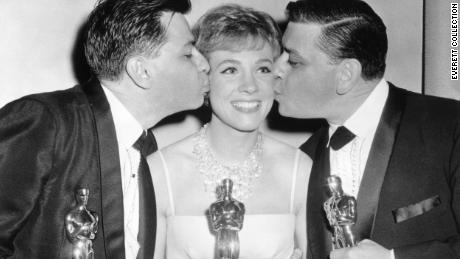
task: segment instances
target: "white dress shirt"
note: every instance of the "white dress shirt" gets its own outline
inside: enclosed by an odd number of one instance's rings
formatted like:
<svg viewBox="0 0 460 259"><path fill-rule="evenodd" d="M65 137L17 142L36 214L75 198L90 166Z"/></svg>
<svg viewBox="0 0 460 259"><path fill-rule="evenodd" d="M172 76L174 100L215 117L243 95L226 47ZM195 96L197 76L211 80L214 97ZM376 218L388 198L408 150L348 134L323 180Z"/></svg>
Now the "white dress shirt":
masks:
<svg viewBox="0 0 460 259"><path fill-rule="evenodd" d="M389 87L386 81L382 79L363 103L344 123L343 125L356 136L353 140L338 150L330 149L330 155L331 175L336 175L340 177L342 181L342 186L345 194L352 195L356 198L359 190L359 188L371 147L378 124L388 95ZM330 125L329 130L329 136L331 136L340 125Z"/></svg>
<svg viewBox="0 0 460 259"><path fill-rule="evenodd" d="M376 130L378 126L389 91L388 83L382 77L382 79L363 103L343 124L343 125L356 136L353 140L338 150L330 149L330 161L331 175L336 175L341 178L343 190L345 194L351 195L357 198L360 184L362 179L369 154ZM330 125L329 130L330 137L340 125ZM394 250L391 250L391 259L394 259Z"/></svg>
<svg viewBox="0 0 460 259"><path fill-rule="evenodd" d="M103 86L103 89L109 103L115 127L118 144L122 184L124 219L125 259L136 259L139 248L139 244L137 239L139 227L139 192L137 174L140 161L140 154L138 150L134 149L132 145L134 144L142 133L143 129L139 122L135 119L118 99L110 90Z"/></svg>

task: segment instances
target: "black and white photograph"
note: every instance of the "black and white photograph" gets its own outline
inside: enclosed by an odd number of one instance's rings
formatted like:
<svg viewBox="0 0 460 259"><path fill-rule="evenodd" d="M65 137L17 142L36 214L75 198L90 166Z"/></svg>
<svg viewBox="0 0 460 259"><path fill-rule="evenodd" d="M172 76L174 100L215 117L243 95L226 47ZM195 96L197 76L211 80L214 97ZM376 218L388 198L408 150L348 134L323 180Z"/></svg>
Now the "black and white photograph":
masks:
<svg viewBox="0 0 460 259"><path fill-rule="evenodd" d="M458 0L96 0L0 0L0 125L0 259L419 259L460 258L460 109Z"/></svg>

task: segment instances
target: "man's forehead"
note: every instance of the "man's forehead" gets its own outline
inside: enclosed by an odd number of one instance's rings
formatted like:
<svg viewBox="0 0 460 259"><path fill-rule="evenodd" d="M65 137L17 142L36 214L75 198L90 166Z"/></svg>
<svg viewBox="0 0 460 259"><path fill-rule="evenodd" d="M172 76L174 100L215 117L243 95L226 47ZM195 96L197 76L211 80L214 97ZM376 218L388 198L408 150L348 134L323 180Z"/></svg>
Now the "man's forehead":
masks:
<svg viewBox="0 0 460 259"><path fill-rule="evenodd" d="M188 23L183 15L179 13L166 12L161 16L161 21L166 29L166 34L167 40L176 39L180 39L184 41L184 43L192 42L194 41L194 37L191 32L190 27Z"/></svg>
<svg viewBox="0 0 460 259"><path fill-rule="evenodd" d="M307 46L312 45L309 43L314 43L321 32L321 26L317 24L309 23L289 22L285 32L283 36L282 43L283 41L283 47L288 51L293 51L295 50L300 51Z"/></svg>

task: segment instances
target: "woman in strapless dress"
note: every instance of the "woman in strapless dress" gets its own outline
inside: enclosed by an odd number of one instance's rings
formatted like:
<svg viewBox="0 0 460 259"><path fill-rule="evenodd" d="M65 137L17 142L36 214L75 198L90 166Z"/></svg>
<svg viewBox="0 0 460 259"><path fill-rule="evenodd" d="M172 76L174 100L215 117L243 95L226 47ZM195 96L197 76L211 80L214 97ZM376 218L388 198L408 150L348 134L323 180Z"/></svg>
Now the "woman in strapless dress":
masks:
<svg viewBox="0 0 460 259"><path fill-rule="evenodd" d="M244 204L245 212L242 229L239 233L240 250L239 259L285 259L306 257L306 195L312 161L297 149L262 133L259 128L273 105L275 77L272 71L274 63L280 52L280 32L274 20L265 13L237 5L224 5L208 11L198 22L193 30L196 37L196 46L210 62L209 80L210 84L209 100L211 109L211 120L196 133L157 152L148 158L156 193L157 205L157 231L155 259L169 258L174 259L215 259L216 234L211 225L209 214L209 206L218 199L217 190L223 179L230 178L233 182L233 197Z"/></svg>

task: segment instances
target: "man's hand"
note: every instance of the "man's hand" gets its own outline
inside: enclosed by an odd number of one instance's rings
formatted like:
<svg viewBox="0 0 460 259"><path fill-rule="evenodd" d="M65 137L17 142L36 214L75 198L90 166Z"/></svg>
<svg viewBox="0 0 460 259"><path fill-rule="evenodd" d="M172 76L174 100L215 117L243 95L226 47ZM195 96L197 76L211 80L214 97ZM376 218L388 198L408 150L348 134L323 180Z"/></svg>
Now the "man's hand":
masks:
<svg viewBox="0 0 460 259"><path fill-rule="evenodd" d="M360 242L359 242L357 246L349 248L337 249L332 251L330 255L330 259L391 259L391 250L387 249L373 241L368 239L366 239Z"/></svg>

